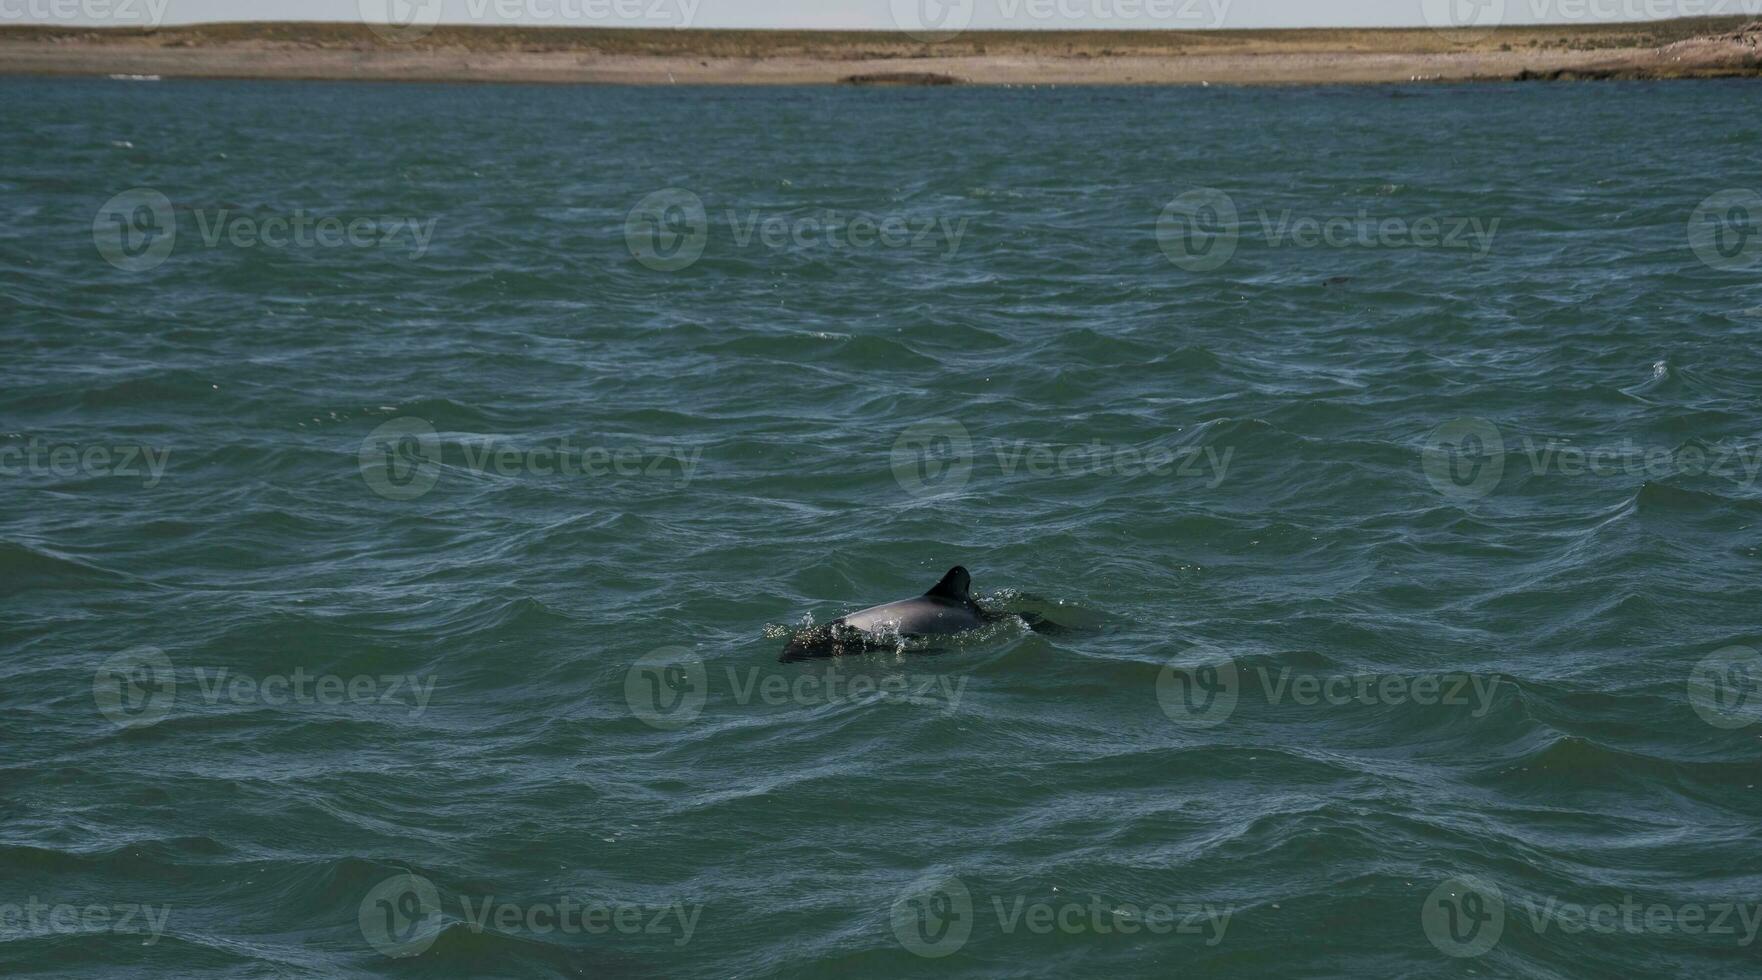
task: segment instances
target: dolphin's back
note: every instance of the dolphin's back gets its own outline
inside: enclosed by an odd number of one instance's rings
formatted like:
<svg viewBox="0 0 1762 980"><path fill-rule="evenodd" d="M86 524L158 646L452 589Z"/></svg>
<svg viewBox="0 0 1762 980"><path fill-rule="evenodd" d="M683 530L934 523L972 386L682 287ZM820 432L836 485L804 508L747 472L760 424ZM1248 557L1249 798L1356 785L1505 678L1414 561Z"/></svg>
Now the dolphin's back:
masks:
<svg viewBox="0 0 1762 980"><path fill-rule="evenodd" d="M784 662L857 653L878 644L889 644L901 637L955 634L984 625L991 617L970 598L970 577L964 567L955 566L924 595L875 606L841 617L822 626L802 630L789 639L779 659Z"/></svg>
<svg viewBox="0 0 1762 980"><path fill-rule="evenodd" d="M931 596L921 596L875 606L842 617L840 621L843 625L877 635L943 635L961 632L984 624L984 620L974 605Z"/></svg>

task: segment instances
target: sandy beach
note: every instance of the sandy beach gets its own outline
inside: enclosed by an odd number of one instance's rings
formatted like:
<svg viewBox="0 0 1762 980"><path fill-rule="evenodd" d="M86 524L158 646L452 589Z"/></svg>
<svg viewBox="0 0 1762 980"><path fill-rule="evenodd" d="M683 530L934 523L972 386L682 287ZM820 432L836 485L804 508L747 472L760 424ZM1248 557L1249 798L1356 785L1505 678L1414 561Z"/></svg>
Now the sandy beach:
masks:
<svg viewBox="0 0 1762 980"><path fill-rule="evenodd" d="M1522 79L1656 78L1751 76L1762 74L1762 23L1735 17L1581 26L1506 27L1491 31L1444 32L1427 29L1116 32L971 32L937 44L880 32L734 31L442 27L414 42L391 41L358 24L236 23L144 30L16 27L0 28L0 74L405 81L661 84L1303 84Z"/></svg>

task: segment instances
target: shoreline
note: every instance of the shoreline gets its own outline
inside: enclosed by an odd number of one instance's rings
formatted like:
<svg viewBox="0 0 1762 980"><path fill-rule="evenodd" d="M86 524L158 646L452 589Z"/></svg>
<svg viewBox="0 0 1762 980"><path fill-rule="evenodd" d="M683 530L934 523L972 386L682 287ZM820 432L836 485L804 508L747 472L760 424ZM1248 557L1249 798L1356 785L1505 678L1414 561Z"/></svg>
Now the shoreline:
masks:
<svg viewBox="0 0 1762 980"><path fill-rule="evenodd" d="M211 24L153 30L0 26L0 75L259 80L669 85L1279 85L1554 80L1762 77L1762 22L1740 16L1571 27L1545 25L1462 32L1420 28L1193 31L974 31L938 44L882 32L740 31L592 28L441 27L415 42L394 42L359 24L273 23Z"/></svg>

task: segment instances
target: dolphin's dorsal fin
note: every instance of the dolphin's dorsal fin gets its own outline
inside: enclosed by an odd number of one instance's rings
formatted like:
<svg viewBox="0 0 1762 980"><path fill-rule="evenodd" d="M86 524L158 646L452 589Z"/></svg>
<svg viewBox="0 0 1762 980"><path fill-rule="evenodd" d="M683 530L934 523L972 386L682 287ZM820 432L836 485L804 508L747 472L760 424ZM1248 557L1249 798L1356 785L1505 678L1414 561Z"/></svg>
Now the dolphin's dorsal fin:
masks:
<svg viewBox="0 0 1762 980"><path fill-rule="evenodd" d="M971 578L966 569L961 566L955 566L949 570L937 584L925 593L925 596L945 598L963 602L971 602L969 594Z"/></svg>

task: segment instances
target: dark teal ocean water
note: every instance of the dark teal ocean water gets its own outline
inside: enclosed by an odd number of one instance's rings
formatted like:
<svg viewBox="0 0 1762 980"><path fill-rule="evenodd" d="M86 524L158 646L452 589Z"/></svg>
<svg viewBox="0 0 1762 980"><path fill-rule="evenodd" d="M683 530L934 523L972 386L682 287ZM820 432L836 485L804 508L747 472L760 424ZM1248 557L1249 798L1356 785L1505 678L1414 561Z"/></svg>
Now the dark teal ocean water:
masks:
<svg viewBox="0 0 1762 980"><path fill-rule="evenodd" d="M1762 968L1762 586L1762 87L1738 83L1161 90L694 90L9 80L0 85L0 700L0 974L75 977L996 977L1755 977ZM776 663L790 629L922 590L959 562L988 604L1068 626L1038 634L1010 616L976 635L830 662Z"/></svg>

